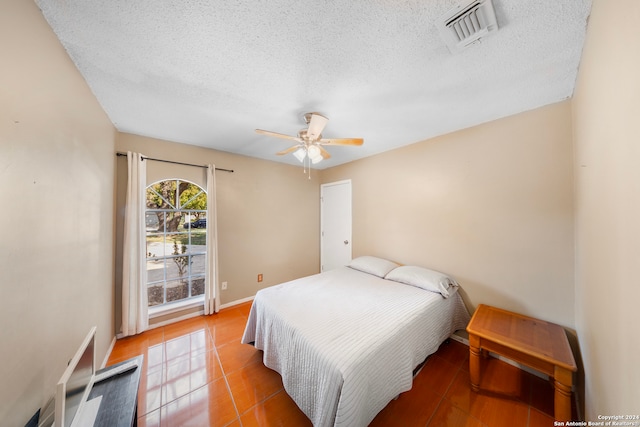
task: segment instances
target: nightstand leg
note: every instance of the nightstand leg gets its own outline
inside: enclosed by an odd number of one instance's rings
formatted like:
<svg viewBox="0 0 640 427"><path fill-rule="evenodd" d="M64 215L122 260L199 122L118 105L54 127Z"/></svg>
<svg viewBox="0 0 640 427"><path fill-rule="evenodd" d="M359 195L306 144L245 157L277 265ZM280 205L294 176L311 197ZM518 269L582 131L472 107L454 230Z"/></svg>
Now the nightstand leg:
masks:
<svg viewBox="0 0 640 427"><path fill-rule="evenodd" d="M572 372L556 366L554 378L554 415L556 420L561 421L572 420L571 405L572 381Z"/></svg>
<svg viewBox="0 0 640 427"><path fill-rule="evenodd" d="M481 352L480 347L480 339L476 336L470 335L469 338L470 347L469 345L470 353L470 373L471 389L476 392L479 391L480 377Z"/></svg>

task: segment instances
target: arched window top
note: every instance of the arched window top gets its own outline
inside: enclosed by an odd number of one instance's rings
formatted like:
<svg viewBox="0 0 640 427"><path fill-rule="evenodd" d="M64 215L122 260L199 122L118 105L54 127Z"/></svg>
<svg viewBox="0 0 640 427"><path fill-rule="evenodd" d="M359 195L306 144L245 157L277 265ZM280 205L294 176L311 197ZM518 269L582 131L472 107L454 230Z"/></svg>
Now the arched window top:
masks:
<svg viewBox="0 0 640 427"><path fill-rule="evenodd" d="M147 209L189 210L206 210L207 202L207 198L206 191L196 184L188 181L177 179L159 181L148 186L147 189L146 201Z"/></svg>

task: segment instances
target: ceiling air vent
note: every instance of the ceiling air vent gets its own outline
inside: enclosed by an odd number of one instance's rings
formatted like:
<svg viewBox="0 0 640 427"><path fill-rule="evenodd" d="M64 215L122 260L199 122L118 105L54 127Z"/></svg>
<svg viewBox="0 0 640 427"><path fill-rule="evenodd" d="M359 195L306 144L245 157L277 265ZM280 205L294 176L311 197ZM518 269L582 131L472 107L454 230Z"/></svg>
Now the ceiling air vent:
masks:
<svg viewBox="0 0 640 427"><path fill-rule="evenodd" d="M491 0L475 0L462 5L458 5L447 12L436 24L441 34L452 52L459 51L492 32L496 31L498 27L493 6Z"/></svg>

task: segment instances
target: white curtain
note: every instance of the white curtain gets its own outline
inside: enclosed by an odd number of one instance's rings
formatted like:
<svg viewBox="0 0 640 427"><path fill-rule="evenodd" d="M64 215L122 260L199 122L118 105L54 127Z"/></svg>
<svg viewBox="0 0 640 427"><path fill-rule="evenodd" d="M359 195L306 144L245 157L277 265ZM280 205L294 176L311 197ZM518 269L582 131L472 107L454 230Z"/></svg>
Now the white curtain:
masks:
<svg viewBox="0 0 640 427"><path fill-rule="evenodd" d="M210 164L207 168L207 260L205 270L204 305L204 314L210 314L217 313L220 309L220 291L218 288L218 225L216 209L216 167Z"/></svg>
<svg viewBox="0 0 640 427"><path fill-rule="evenodd" d="M140 153L127 152L128 168L128 177L125 212L124 230L123 267L122 290L122 336L128 336L138 334L148 329L148 301L146 281L145 207L146 191L146 163Z"/></svg>
<svg viewBox="0 0 640 427"><path fill-rule="evenodd" d="M206 235L207 257L205 269L205 297L204 312L206 316L218 312L220 307L220 300L218 282L217 230L216 196L215 165L208 165L206 185L207 189L207 231Z"/></svg>

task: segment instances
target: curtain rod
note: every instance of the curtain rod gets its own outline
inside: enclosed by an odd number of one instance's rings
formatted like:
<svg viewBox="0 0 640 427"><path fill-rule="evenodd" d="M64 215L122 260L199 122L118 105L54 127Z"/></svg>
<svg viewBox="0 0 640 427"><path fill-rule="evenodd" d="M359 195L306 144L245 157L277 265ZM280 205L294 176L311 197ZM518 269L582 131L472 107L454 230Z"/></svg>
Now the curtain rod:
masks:
<svg viewBox="0 0 640 427"><path fill-rule="evenodd" d="M143 160L148 160L168 163L188 166L204 168L208 168L208 166L206 165L200 165L180 162L161 159L152 158L148 157L142 157ZM221 171L233 173L234 171L235 170L220 168L216 167L215 170L219 170ZM127 153L119 152L116 153L117 156L127 156Z"/></svg>

